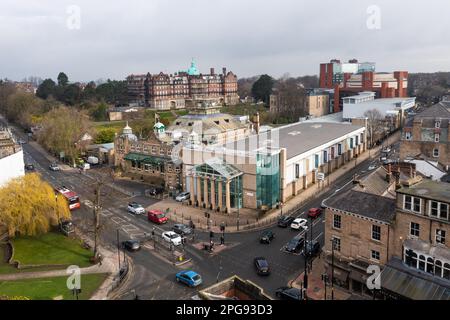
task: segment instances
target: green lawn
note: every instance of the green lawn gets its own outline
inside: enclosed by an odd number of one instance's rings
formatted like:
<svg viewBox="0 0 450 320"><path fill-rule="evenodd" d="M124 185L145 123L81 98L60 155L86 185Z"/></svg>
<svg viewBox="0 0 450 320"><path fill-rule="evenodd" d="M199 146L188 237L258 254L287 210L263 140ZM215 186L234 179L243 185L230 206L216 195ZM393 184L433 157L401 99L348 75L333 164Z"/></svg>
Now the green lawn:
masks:
<svg viewBox="0 0 450 320"><path fill-rule="evenodd" d="M69 238L61 234L52 232L36 237L23 237L12 240L14 251L13 261L18 261L22 265L77 265L81 267L91 266L89 259L93 255L91 251L83 248L80 241Z"/></svg>
<svg viewBox="0 0 450 320"><path fill-rule="evenodd" d="M34 300L52 300L55 298L61 298L65 300L74 300L73 294L66 286L67 277L63 277L30 279L11 281L0 281L0 296L4 295L9 296L24 296ZM90 274L86 275L81 275L81 288L82 292L79 296L80 301L89 299L98 287L103 283L107 276L107 274Z"/></svg>

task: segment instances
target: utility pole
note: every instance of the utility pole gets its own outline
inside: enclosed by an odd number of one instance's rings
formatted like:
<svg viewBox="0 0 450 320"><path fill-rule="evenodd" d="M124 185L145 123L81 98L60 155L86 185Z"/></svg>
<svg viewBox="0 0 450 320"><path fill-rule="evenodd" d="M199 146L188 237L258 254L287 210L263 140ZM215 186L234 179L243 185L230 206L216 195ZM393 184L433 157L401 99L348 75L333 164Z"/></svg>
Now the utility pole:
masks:
<svg viewBox="0 0 450 320"><path fill-rule="evenodd" d="M99 241L100 221L100 194L102 182L98 182L95 189L96 195L94 207L94 229L95 227L94 234L94 259L98 259L98 247Z"/></svg>
<svg viewBox="0 0 450 320"><path fill-rule="evenodd" d="M335 239L333 238L331 239L332 245L332 264L331 281L331 300L334 300L334 255Z"/></svg>
<svg viewBox="0 0 450 320"><path fill-rule="evenodd" d="M307 243L307 230L305 230L304 241L304 276L303 280L305 292L304 296L304 300L306 300L307 296L306 295L306 291L308 287L308 262Z"/></svg>
<svg viewBox="0 0 450 320"><path fill-rule="evenodd" d="M120 255L120 248L119 233L119 229L116 230L117 234L117 242L118 258L118 262L119 270L121 270Z"/></svg>

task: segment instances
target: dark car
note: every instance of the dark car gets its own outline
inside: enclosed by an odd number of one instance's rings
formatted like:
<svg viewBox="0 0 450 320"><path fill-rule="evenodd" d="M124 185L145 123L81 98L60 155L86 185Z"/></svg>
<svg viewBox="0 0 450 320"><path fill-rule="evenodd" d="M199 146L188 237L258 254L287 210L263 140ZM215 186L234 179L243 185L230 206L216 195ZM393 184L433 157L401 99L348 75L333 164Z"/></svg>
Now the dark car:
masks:
<svg viewBox="0 0 450 320"><path fill-rule="evenodd" d="M291 253L298 252L303 248L304 244L304 238L294 238L290 240L286 247L286 251L291 252Z"/></svg>
<svg viewBox="0 0 450 320"><path fill-rule="evenodd" d="M274 234L271 230L265 230L261 235L260 239L260 243L265 243L270 244L270 243L274 238L275 235Z"/></svg>
<svg viewBox="0 0 450 320"><path fill-rule="evenodd" d="M26 164L25 167L26 170L29 171L34 171L35 169L34 165L32 164Z"/></svg>
<svg viewBox="0 0 450 320"><path fill-rule="evenodd" d="M300 289L288 287L281 287L276 290L275 294L279 299L288 300L302 300L302 292Z"/></svg>
<svg viewBox="0 0 450 320"><path fill-rule="evenodd" d="M284 228L286 228L291 225L291 224L295 218L290 216L283 216L279 218L278 222L278 226Z"/></svg>
<svg viewBox="0 0 450 320"><path fill-rule="evenodd" d="M320 244L318 241L313 240L312 242L307 240L304 251L304 255L308 256L309 257L315 256L319 253L321 249Z"/></svg>
<svg viewBox="0 0 450 320"><path fill-rule="evenodd" d="M268 275L270 274L270 270L269 265L267 261L264 257L256 257L254 260L254 264L256 268L258 276L259 275Z"/></svg>
<svg viewBox="0 0 450 320"><path fill-rule="evenodd" d="M130 251L138 251L140 249L140 245L139 241L135 240L128 240L123 242L122 243L122 247Z"/></svg>
<svg viewBox="0 0 450 320"><path fill-rule="evenodd" d="M163 193L164 192L164 188L160 187L150 187L148 191L148 192L150 195L155 196Z"/></svg>
<svg viewBox="0 0 450 320"><path fill-rule="evenodd" d="M178 234L182 236L188 235L192 233L192 229L186 225L184 224L175 224L172 228L173 231Z"/></svg>

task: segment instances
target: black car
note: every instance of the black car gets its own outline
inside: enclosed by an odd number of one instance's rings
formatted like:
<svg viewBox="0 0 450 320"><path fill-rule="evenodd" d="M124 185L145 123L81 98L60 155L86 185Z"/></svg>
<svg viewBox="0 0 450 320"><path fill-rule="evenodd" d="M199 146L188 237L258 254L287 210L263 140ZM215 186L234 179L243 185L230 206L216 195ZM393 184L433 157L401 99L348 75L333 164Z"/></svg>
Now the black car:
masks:
<svg viewBox="0 0 450 320"><path fill-rule="evenodd" d="M34 171L35 169L34 165L32 164L26 164L25 167L26 170L30 171Z"/></svg>
<svg viewBox="0 0 450 320"><path fill-rule="evenodd" d="M321 249L320 244L318 241L313 240L312 242L307 240L304 251L304 255L309 256L315 256L319 253Z"/></svg>
<svg viewBox="0 0 450 320"><path fill-rule="evenodd" d="M270 230L265 230L261 235L260 239L260 243L265 243L270 244L270 243L274 238L275 237L274 233Z"/></svg>
<svg viewBox="0 0 450 320"><path fill-rule="evenodd" d="M291 253L298 252L303 248L304 244L304 238L294 238L290 240L286 247L286 251L291 252Z"/></svg>
<svg viewBox="0 0 450 320"><path fill-rule="evenodd" d="M192 233L192 229L188 226L184 224L175 224L172 228L173 231L178 234L182 236L184 236L188 235Z"/></svg>
<svg viewBox="0 0 450 320"><path fill-rule="evenodd" d="M291 225L291 224L295 218L290 216L283 216L279 218L278 222L278 226L284 228L286 228Z"/></svg>
<svg viewBox="0 0 450 320"><path fill-rule="evenodd" d="M136 251L140 250L140 245L139 241L135 240L128 240L123 242L122 243L122 247L130 251Z"/></svg>
<svg viewBox="0 0 450 320"><path fill-rule="evenodd" d="M164 188L160 187L150 187L148 191L149 194L155 196L163 193L164 192Z"/></svg>
<svg viewBox="0 0 450 320"><path fill-rule="evenodd" d="M277 297L284 300L302 300L302 292L300 289L288 287L281 287L277 289L275 294L276 296Z"/></svg>
<svg viewBox="0 0 450 320"><path fill-rule="evenodd" d="M264 257L256 257L254 260L254 264L256 268L258 276L259 275L268 275L270 274L270 270L269 265L267 261Z"/></svg>

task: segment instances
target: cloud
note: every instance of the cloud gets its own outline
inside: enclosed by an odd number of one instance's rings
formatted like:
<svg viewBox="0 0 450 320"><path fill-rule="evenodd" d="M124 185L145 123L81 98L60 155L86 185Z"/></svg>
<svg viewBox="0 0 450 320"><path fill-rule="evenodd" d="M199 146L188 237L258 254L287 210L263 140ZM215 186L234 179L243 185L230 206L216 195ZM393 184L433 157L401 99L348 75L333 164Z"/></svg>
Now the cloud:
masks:
<svg viewBox="0 0 450 320"><path fill-rule="evenodd" d="M377 62L377 69L385 71L403 69L411 71L427 71L450 70L450 43L449 39L450 21L447 17L450 5L447 1L433 0L390 1L386 0L301 1L297 0L260 1L252 0L131 0L124 1L50 0L2 0L0 4L0 39L2 46L0 53L1 77L19 79L31 75L55 78L59 71L65 71L71 80L84 81L101 78L123 79L128 73L160 72L173 72L187 68L191 57L195 57L202 71L207 72L210 67L220 68L224 66L242 76L268 73L277 77L288 71L291 75L318 74L320 62L325 62L335 57L344 60L353 58ZM367 8L375 4L380 10L380 29L372 30L367 28ZM80 29L67 29L67 8L73 4L80 9Z"/></svg>

